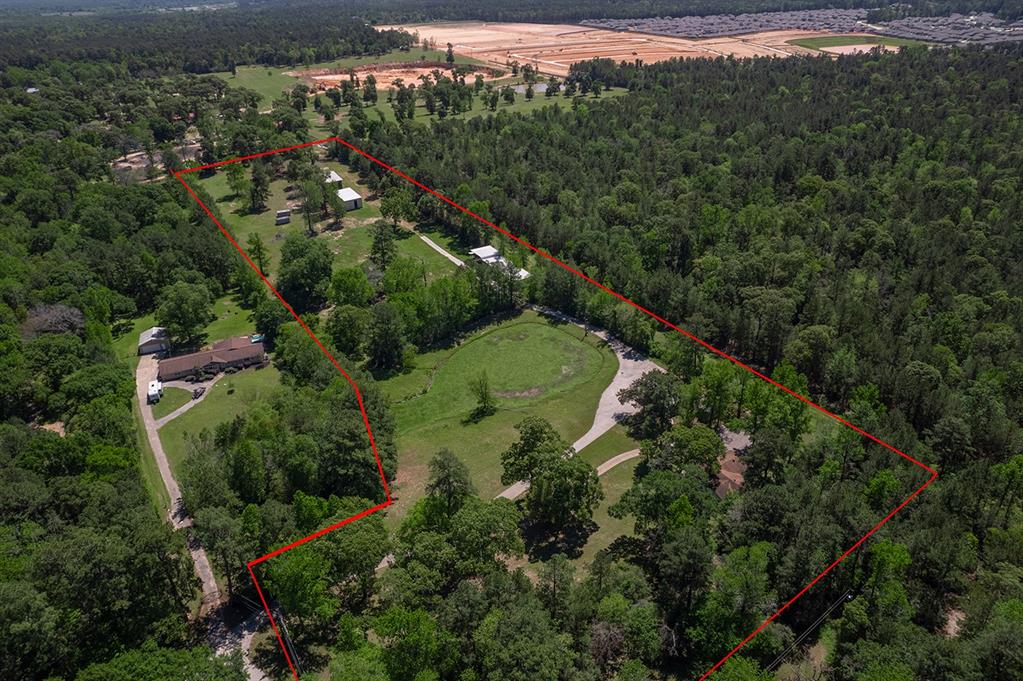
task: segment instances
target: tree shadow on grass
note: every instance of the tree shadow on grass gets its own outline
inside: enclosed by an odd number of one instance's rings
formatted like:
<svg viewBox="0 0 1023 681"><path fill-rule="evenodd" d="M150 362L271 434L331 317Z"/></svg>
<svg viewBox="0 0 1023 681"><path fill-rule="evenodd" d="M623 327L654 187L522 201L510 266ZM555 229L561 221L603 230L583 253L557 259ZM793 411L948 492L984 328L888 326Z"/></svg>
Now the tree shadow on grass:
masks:
<svg viewBox="0 0 1023 681"><path fill-rule="evenodd" d="M497 408L483 409L478 407L475 409L462 419L461 424L464 426L473 425L480 422L484 419L497 413Z"/></svg>
<svg viewBox="0 0 1023 681"><path fill-rule="evenodd" d="M590 521L583 523L577 523L561 528L554 528L544 525L530 523L529 519L524 519L520 525L520 530L524 540L527 555L531 561L545 561L560 553L572 559L582 556L582 550L589 538L598 528L597 522Z"/></svg>

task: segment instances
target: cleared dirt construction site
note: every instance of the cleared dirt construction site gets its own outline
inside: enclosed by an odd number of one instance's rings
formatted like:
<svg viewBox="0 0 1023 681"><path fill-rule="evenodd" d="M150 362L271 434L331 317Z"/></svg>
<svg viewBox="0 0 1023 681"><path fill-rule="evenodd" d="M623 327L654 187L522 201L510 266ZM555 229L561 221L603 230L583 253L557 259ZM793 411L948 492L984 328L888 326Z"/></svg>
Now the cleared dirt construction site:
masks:
<svg viewBox="0 0 1023 681"><path fill-rule="evenodd" d="M617 61L641 61L651 63L677 58L696 58L819 55L819 51L790 43L795 40L837 35L831 31L780 30L704 39L692 39L599 29L577 25L473 22L451 22L392 26L418 35L442 48L450 42L454 52L497 66L503 66L514 61L531 64L543 73L562 77L567 76L571 64L594 58L608 58Z"/></svg>
<svg viewBox="0 0 1023 681"><path fill-rule="evenodd" d="M378 88L386 89L392 87L399 79L406 85L416 85L421 76L431 76L436 70L451 76L451 65L445 62L423 60L419 61L374 64L350 68L333 68L287 71L284 75L301 79L314 91L321 91L338 86L343 82L348 81L354 76L360 83L367 75L373 75L376 79ZM471 66L473 77L478 74L486 80L493 80L506 75L504 71L495 68Z"/></svg>

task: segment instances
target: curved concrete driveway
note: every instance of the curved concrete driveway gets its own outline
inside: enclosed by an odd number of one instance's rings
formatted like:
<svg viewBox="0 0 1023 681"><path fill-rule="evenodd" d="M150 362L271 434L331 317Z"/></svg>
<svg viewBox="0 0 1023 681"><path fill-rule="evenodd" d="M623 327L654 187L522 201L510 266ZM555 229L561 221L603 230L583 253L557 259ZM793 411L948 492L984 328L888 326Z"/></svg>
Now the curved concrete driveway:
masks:
<svg viewBox="0 0 1023 681"><path fill-rule="evenodd" d="M618 393L629 386L644 374L650 371L663 371L663 369L640 353L612 336L607 332L556 311L535 305L531 308L546 316L567 323L571 323L604 340L617 356L619 363L618 371L607 388L602 392L591 428L573 443L573 451L579 452L609 430L627 416L636 412L638 408L632 404L622 404L618 398ZM525 493L529 488L529 481L518 481L500 493L497 498L515 499Z"/></svg>
<svg viewBox="0 0 1023 681"><path fill-rule="evenodd" d="M645 356L603 330L556 311L533 305L532 308L544 316L575 325L603 340L614 352L619 362L619 368L611 382L602 394L590 429L573 443L573 450L579 452L609 430L628 415L635 413L638 409L633 403L623 404L618 400L618 392L630 386L644 374L653 371L665 371L661 367Z"/></svg>

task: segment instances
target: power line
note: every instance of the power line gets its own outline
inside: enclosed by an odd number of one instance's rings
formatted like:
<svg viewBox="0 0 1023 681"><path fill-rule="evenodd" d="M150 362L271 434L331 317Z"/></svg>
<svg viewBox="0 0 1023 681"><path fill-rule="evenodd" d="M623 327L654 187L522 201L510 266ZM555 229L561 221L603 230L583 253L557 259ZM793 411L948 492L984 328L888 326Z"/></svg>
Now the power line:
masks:
<svg viewBox="0 0 1023 681"><path fill-rule="evenodd" d="M849 589L834 602L805 630L780 655L765 668L768 671L772 671L798 646L841 604L847 600L851 599L852 589Z"/></svg>

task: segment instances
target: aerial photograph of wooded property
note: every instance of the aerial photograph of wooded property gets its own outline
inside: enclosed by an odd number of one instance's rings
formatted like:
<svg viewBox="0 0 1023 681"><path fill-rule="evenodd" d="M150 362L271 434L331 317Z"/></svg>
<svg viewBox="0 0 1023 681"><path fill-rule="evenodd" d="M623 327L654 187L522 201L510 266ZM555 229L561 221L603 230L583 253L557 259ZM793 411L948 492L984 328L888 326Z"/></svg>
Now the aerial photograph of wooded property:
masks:
<svg viewBox="0 0 1023 681"><path fill-rule="evenodd" d="M1023 681L1023 3L1013 0L188 0L0 0L0 680L67 681Z"/></svg>

